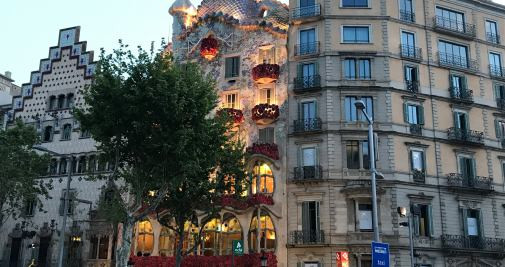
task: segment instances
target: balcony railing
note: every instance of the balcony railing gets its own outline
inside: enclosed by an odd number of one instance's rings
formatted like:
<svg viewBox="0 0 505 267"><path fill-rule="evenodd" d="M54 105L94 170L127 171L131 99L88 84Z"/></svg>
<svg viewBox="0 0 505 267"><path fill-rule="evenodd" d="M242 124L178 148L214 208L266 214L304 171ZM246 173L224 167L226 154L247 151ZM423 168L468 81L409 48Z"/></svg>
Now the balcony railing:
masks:
<svg viewBox="0 0 505 267"><path fill-rule="evenodd" d="M490 72L490 76L497 78L505 79L505 68L503 68L500 66L493 65L489 65Z"/></svg>
<svg viewBox="0 0 505 267"><path fill-rule="evenodd" d="M486 33L486 39L487 41L495 44L499 44L500 42L500 36L498 34L490 33Z"/></svg>
<svg viewBox="0 0 505 267"><path fill-rule="evenodd" d="M420 183L424 183L426 175L424 170L419 170L415 169L417 170L413 170L413 180L416 182Z"/></svg>
<svg viewBox="0 0 505 267"><path fill-rule="evenodd" d="M473 102L473 91L471 90L460 88L450 87L452 88L449 88L450 95L453 100L469 102Z"/></svg>
<svg viewBox="0 0 505 267"><path fill-rule="evenodd" d="M505 110L505 99L499 98L495 101L497 101L497 107L500 109Z"/></svg>
<svg viewBox="0 0 505 267"><path fill-rule="evenodd" d="M311 6L302 7L294 8L292 11L292 19L298 20L300 19L319 16L321 15L321 10L320 5L313 5Z"/></svg>
<svg viewBox="0 0 505 267"><path fill-rule="evenodd" d="M295 78L294 83L295 81L295 86L294 91L297 92L302 92L316 90L320 88L321 86L321 79L320 75L313 75L309 76L304 76Z"/></svg>
<svg viewBox="0 0 505 267"><path fill-rule="evenodd" d="M489 190L493 190L493 179L491 178L478 176L470 177L465 177L464 175L456 173L450 173L447 177L447 182L448 186L455 187L459 187L476 189Z"/></svg>
<svg viewBox="0 0 505 267"><path fill-rule="evenodd" d="M415 22L415 13L411 12L413 11L400 10L400 19L406 21L411 22Z"/></svg>
<svg viewBox="0 0 505 267"><path fill-rule="evenodd" d="M491 252L495 252L494 251L502 253L505 251L505 239L491 238L476 236L449 235L448 235L441 235L442 247L445 249L451 249L474 250L479 250Z"/></svg>
<svg viewBox="0 0 505 267"><path fill-rule="evenodd" d="M293 179L296 181L303 181L318 180L322 179L323 175L323 171L321 166L319 165L315 165L317 166L309 166L295 167L294 170L294 175Z"/></svg>
<svg viewBox="0 0 505 267"><path fill-rule="evenodd" d="M295 45L295 56L306 56L319 54L320 50L320 43L318 42L312 42L310 43L306 43Z"/></svg>
<svg viewBox="0 0 505 267"><path fill-rule="evenodd" d="M295 120L294 123L294 129L295 133L309 132L316 131L320 131L322 128L322 120L319 118L308 118L310 119Z"/></svg>
<svg viewBox="0 0 505 267"><path fill-rule="evenodd" d="M303 231L293 231L290 233L289 242L290 245L311 245L324 244L325 242L325 235L323 230L313 230L305 231L301 230Z"/></svg>
<svg viewBox="0 0 505 267"><path fill-rule="evenodd" d="M459 128L453 127L448 129L447 133L448 137L449 140L462 141L460 142L471 143L480 144L480 145L484 144L484 133L482 132L470 130L466 130Z"/></svg>
<svg viewBox="0 0 505 267"><path fill-rule="evenodd" d="M477 61L475 60L469 59L469 58L451 54L439 52L438 54L439 64L439 65L454 68L471 71L473 72L477 71Z"/></svg>
<svg viewBox="0 0 505 267"><path fill-rule="evenodd" d="M434 28L449 33L453 33L458 35L462 37L471 38L475 38L476 34L476 29L475 25L463 22L458 20L446 18L441 16L434 16Z"/></svg>
<svg viewBox="0 0 505 267"><path fill-rule="evenodd" d="M409 125L410 131L410 133L416 135L422 135L422 132L423 126L419 124L411 124Z"/></svg>
<svg viewBox="0 0 505 267"><path fill-rule="evenodd" d="M406 87L408 91L416 93L419 92L419 82L417 81L408 81L407 79L406 83Z"/></svg>
<svg viewBox="0 0 505 267"><path fill-rule="evenodd" d="M421 61L422 59L422 49L414 46L402 44L400 46L401 53L401 57L404 58L411 59L417 61Z"/></svg>

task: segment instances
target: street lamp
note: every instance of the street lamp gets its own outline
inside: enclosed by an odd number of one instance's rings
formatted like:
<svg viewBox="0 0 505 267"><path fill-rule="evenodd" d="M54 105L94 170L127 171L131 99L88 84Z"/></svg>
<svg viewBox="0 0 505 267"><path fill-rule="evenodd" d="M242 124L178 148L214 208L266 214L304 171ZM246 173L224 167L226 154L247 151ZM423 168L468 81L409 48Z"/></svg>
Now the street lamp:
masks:
<svg viewBox="0 0 505 267"><path fill-rule="evenodd" d="M371 177L372 203L373 223L374 241L380 242L378 223L378 214L377 201L376 184L376 180L375 157L375 147L373 131L373 122L372 118L368 115L366 111L366 107L364 101L359 100L354 103L356 108L362 111L368 122L368 139L369 151L370 165Z"/></svg>
<svg viewBox="0 0 505 267"><path fill-rule="evenodd" d="M410 251L411 267L414 267L414 249L413 245L412 226L412 214L410 213L407 214L407 208L403 207L398 207L397 210L398 214L403 218L407 217L408 221L406 222L402 222L398 225L403 226L408 226L409 234L409 245Z"/></svg>
<svg viewBox="0 0 505 267"><path fill-rule="evenodd" d="M64 199L63 220L61 230L61 235L59 240L58 255L58 267L63 267L64 242L67 219L67 213L69 205L70 189L71 178L72 172L72 164L73 158L70 154L67 161L67 173L68 171L66 190L66 194L64 194ZM64 155L53 151L41 146L32 146L33 149L48 153L54 155L63 157Z"/></svg>

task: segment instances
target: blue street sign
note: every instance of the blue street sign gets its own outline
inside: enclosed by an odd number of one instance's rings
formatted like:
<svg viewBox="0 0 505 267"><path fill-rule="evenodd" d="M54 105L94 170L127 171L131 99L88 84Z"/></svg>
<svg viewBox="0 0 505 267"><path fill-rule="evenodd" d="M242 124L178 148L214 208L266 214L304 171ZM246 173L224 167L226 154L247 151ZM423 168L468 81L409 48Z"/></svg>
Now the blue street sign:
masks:
<svg viewBox="0 0 505 267"><path fill-rule="evenodd" d="M372 267L389 267L389 244L386 243L372 242Z"/></svg>

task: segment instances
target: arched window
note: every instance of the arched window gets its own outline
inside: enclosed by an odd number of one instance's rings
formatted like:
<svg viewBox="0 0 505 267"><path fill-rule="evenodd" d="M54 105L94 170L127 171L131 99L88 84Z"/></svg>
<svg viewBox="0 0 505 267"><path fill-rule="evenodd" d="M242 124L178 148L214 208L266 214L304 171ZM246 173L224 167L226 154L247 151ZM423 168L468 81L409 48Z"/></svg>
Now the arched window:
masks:
<svg viewBox="0 0 505 267"><path fill-rule="evenodd" d="M79 157L79 159L77 169L77 173L83 173L85 172L86 164L86 157L84 156L83 156Z"/></svg>
<svg viewBox="0 0 505 267"><path fill-rule="evenodd" d="M72 126L71 124L66 124L63 126L63 130L61 140L70 140L71 136Z"/></svg>
<svg viewBox="0 0 505 267"><path fill-rule="evenodd" d="M91 155L89 158L88 163L88 167L87 171L93 173L96 169L96 157L95 155Z"/></svg>
<svg viewBox="0 0 505 267"><path fill-rule="evenodd" d="M65 108L73 108L74 102L74 95L73 93L69 93L67 96L67 101L65 103Z"/></svg>
<svg viewBox="0 0 505 267"><path fill-rule="evenodd" d="M221 242L222 246L221 255L232 255L232 240L243 240L242 229L240 223L236 217L230 214L225 214L222 225L222 240Z"/></svg>
<svg viewBox="0 0 505 267"><path fill-rule="evenodd" d="M53 129L52 126L46 126L44 130L44 134L43 139L44 142L51 142L52 140L53 133Z"/></svg>
<svg viewBox="0 0 505 267"><path fill-rule="evenodd" d="M173 256L175 251L176 246L175 241L175 235L171 230L166 227L163 227L160 233L159 242L159 255L162 256Z"/></svg>
<svg viewBox="0 0 505 267"><path fill-rule="evenodd" d="M146 255L150 255L152 252L154 245L154 236L152 226L149 220L144 220L146 221L139 222L137 228L138 235L137 240L136 253L139 254Z"/></svg>
<svg viewBox="0 0 505 267"><path fill-rule="evenodd" d="M260 161L257 161L254 166L253 170L252 175L251 191L253 195L258 193L265 194L273 194L274 190L274 177L271 169L268 164Z"/></svg>
<svg viewBox="0 0 505 267"><path fill-rule="evenodd" d="M266 211L261 211L260 219L260 223L258 226L258 220L257 216L254 216L251 222L249 233L249 247L251 251L258 251L257 242L258 244L258 232L259 234L259 238L260 250L271 251L275 251L276 243L276 234L272 219L271 218Z"/></svg>
<svg viewBox="0 0 505 267"><path fill-rule="evenodd" d="M51 159L49 171L50 176L51 175L53 175L57 174L57 166L58 164L56 159Z"/></svg>
<svg viewBox="0 0 505 267"><path fill-rule="evenodd" d="M58 97L57 108L59 109L63 109L65 104L65 95L59 95Z"/></svg>
<svg viewBox="0 0 505 267"><path fill-rule="evenodd" d="M53 110L57 108L57 101L56 96L50 96L49 101L49 110Z"/></svg>
<svg viewBox="0 0 505 267"><path fill-rule="evenodd" d="M60 169L60 174L66 174L67 172L67 160L65 159L61 159L60 162L60 166L59 171Z"/></svg>
<svg viewBox="0 0 505 267"><path fill-rule="evenodd" d="M203 239L202 254L206 256L214 256L219 255L219 243L221 226L220 219L212 219L206 223L202 232Z"/></svg>

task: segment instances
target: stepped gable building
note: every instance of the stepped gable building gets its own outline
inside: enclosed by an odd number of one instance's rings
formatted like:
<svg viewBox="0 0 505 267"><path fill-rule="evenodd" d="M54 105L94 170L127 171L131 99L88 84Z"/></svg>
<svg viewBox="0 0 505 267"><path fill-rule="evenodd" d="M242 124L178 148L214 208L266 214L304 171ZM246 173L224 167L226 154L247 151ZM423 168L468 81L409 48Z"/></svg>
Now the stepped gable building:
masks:
<svg viewBox="0 0 505 267"><path fill-rule="evenodd" d="M288 266L333 266L337 263L360 267L371 266L372 214L367 128L368 122L354 104L358 99L364 102L366 112L374 119L374 129L378 135L377 168L385 177L378 181L379 226L382 241L391 244L391 266L410 266L408 228L398 225L408 219L398 216L397 207L405 207L413 217L415 266L503 266L505 253L505 151L504 146L505 100L505 6L482 0L302 0L290 0L289 55L289 127L287 151Z"/></svg>
<svg viewBox="0 0 505 267"><path fill-rule="evenodd" d="M80 91L86 86L90 84L95 68L92 51L86 51L86 42L79 40L80 26L60 30L57 45L50 48L48 57L41 60L37 70L31 73L30 81L22 85L20 94L13 96L12 109L8 111L7 127L11 126L15 119L20 119L25 123L34 126L41 136L43 148L54 152L47 175L40 178L44 182L52 182L53 188L49 193L51 199L36 201L28 201L17 220L10 218L2 226L2 233L0 237L0 266L28 266L32 259L36 260L37 266L56 266L58 254L58 240L65 238L64 266L103 266L110 263L113 256L113 241L112 230L93 216L96 203L101 196L103 182L93 182L82 179L90 173L105 173L115 167L102 160L89 133L81 130L71 111L72 107L85 105ZM69 209L64 211L64 198L67 193L66 184L69 171L73 174L69 193L71 198ZM60 232L64 212L68 213L67 226L64 233Z"/></svg>

